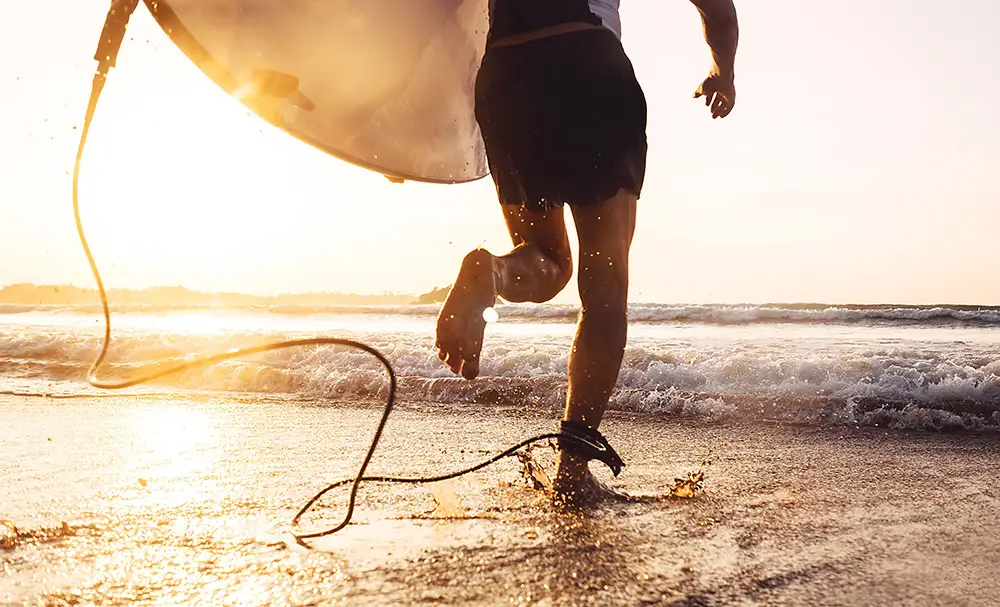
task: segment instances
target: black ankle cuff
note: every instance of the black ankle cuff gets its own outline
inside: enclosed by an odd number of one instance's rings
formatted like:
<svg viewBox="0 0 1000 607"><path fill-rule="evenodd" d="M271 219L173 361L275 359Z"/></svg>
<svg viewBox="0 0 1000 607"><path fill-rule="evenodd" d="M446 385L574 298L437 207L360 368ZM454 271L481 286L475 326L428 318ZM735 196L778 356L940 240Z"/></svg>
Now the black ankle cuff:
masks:
<svg viewBox="0 0 1000 607"><path fill-rule="evenodd" d="M579 455L591 460L595 459L604 463L612 470L613 474L617 477L625 465L623 461L600 432L582 423L573 421L562 421L560 427L560 436L557 440L558 447L562 450Z"/></svg>

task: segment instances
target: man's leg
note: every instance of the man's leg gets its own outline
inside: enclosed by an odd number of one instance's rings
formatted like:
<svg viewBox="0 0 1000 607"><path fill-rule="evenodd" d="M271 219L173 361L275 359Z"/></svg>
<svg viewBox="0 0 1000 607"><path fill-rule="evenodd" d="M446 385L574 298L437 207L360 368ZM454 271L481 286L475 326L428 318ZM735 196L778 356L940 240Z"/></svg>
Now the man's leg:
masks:
<svg viewBox="0 0 1000 607"><path fill-rule="evenodd" d="M581 301L581 315L569 362L569 386L564 419L579 422L597 430L618 377L626 343L627 329L627 305L629 252L635 228L637 196L621 189L616 196L598 205L572 208L580 245L578 282ZM555 487L556 491L570 498L579 492L587 492L590 479L586 461L570 452L561 451Z"/></svg>
<svg viewBox="0 0 1000 607"><path fill-rule="evenodd" d="M495 256L482 248L471 252L463 260L461 269L440 313L437 326L437 344L439 357L456 373L460 372L467 379L474 379L479 374L479 359L485 327L482 310L493 305L498 295L509 301L541 303L550 300L564 288L572 275L572 258L565 225L563 207L558 207L545 211L533 211L514 205L503 205L506 223L514 245L513 251L501 256Z"/></svg>

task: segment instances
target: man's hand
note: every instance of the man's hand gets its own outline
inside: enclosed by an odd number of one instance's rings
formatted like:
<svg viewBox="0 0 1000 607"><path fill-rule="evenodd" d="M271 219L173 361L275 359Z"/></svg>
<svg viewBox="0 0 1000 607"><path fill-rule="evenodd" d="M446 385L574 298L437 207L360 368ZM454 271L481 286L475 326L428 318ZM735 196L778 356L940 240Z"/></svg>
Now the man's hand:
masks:
<svg viewBox="0 0 1000 607"><path fill-rule="evenodd" d="M705 97L705 104L710 108L713 119L726 117L732 110L735 104L736 95L733 77L726 77L717 73L713 72L703 82L694 93L694 98Z"/></svg>
<svg viewBox="0 0 1000 607"><path fill-rule="evenodd" d="M735 102L734 67L739 35L738 17L732 0L691 0L701 15L704 28L704 35L711 51L713 61L709 76L695 92L694 98L705 96L706 106L710 107L713 118L724 118L731 112Z"/></svg>

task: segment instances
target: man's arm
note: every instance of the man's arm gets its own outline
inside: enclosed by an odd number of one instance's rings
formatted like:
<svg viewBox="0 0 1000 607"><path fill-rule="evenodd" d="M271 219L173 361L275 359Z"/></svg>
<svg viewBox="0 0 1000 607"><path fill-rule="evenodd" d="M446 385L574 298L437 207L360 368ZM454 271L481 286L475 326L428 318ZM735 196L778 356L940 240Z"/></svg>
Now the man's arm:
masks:
<svg viewBox="0 0 1000 607"><path fill-rule="evenodd" d="M706 105L711 108L713 118L725 117L730 113L735 103L734 67L739 35L738 19L735 7L732 0L691 0L701 14L704 30L704 35L712 54L713 62L709 75L694 94L695 99L705 95Z"/></svg>

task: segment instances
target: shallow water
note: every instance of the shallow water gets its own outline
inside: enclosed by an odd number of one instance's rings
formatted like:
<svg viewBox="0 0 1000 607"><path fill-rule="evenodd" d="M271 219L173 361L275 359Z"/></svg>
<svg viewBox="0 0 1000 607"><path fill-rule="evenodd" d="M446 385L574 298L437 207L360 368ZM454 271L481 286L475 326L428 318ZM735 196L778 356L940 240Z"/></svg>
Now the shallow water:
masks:
<svg viewBox="0 0 1000 607"><path fill-rule="evenodd" d="M294 511L326 481L352 476L369 442L379 411L266 402L249 403L109 400L56 405L37 398L2 403L7 424L0 443L5 457L0 484L5 498L0 517L8 521L0 552L5 574L0 586L0 601L83 599L105 605L148 600L155 603L278 604L307 602L312 595L336 599L344 582L347 555L353 568L368 562L416 558L424 548L449 542L437 529L433 489L369 486L363 492L356 524L337 537L319 540L319 552L308 552L289 541L288 524ZM401 413L393 419L371 471L376 474L388 460L392 473L413 474L454 466L476 458L448 452L445 428L417 433L404 429L414 414ZM491 504L492 516L503 516L504 507L525 507L536 499L534 492L518 484L518 466L512 460L491 474L491 481L513 483L507 499L492 501L499 488L480 489L462 503L465 510ZM482 523L464 531L460 523L447 525L450 541L470 541L491 532ZM344 493L321 509L329 522L343 514ZM511 427L481 447L497 447L505 436L512 441L517 428ZM465 492L478 481L474 478L455 486ZM403 457L402 449L417 446Z"/></svg>
<svg viewBox="0 0 1000 607"><path fill-rule="evenodd" d="M51 399L0 396L6 424L0 442L4 457L0 484L0 605L210 604L233 605L553 604L578 605L880 604L876 596L895 604L978 604L966 588L991 589L998 523L986 514L998 505L997 440L984 434L945 435L887 433L875 430L690 423L644 414L612 414L603 429L629 465L620 479L596 470L607 481L632 494L658 495L712 454L704 493L695 499L606 504L585 513L559 512L525 480L514 458L454 482L432 486L365 485L353 523L338 535L317 540L310 551L290 540L287 526L294 512L323 484L354 474L381 410L374 402L337 405L278 398L260 399L212 396L195 399L159 398ZM449 471L480 460L532 434L551 430L558 412L527 414L508 409L405 403L392 418L370 472L414 476ZM345 494L334 494L306 524L320 526L341 519ZM936 573L914 581L894 568L897 562ZM969 582L956 589L948 580L957 574ZM539 462L552 465L543 449Z"/></svg>

